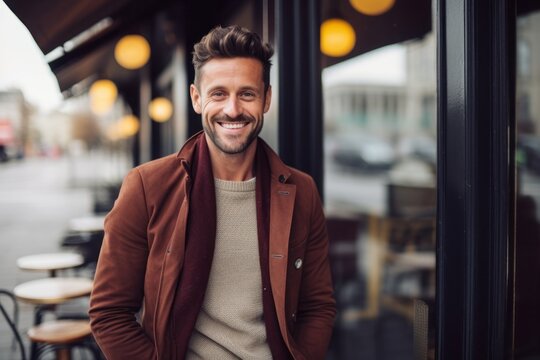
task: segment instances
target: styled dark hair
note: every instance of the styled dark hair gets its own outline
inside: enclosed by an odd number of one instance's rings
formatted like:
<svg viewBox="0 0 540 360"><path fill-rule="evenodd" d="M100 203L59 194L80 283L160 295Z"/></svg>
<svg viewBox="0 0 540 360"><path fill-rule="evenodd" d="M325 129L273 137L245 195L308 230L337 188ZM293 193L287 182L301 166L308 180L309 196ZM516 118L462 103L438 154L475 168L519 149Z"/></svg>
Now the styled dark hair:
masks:
<svg viewBox="0 0 540 360"><path fill-rule="evenodd" d="M201 70L204 64L213 59L218 58L248 57L259 60L263 66L263 77L265 93L269 86L271 62L270 59L274 52L272 46L267 43L263 43L258 34L236 25L223 28L219 26L213 29L198 42L194 47L192 62L195 70L195 85L199 86Z"/></svg>

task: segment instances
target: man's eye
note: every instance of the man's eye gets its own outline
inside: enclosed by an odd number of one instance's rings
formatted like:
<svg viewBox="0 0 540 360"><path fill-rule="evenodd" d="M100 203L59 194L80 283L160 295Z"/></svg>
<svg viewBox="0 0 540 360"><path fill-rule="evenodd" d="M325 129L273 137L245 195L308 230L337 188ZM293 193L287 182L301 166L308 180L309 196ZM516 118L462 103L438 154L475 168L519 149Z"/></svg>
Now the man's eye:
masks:
<svg viewBox="0 0 540 360"><path fill-rule="evenodd" d="M242 94L242 96L247 98L251 98L255 97L255 94L251 92L246 92Z"/></svg>
<svg viewBox="0 0 540 360"><path fill-rule="evenodd" d="M221 91L217 91L213 93L212 94L213 97L219 97L217 98L225 96L225 93Z"/></svg>

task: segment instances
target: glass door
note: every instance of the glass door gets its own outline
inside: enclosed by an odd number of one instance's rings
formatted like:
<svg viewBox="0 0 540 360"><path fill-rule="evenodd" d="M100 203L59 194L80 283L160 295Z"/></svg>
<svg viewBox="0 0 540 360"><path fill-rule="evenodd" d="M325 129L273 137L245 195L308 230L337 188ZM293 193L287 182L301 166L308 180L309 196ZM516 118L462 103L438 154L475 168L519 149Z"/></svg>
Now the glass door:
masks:
<svg viewBox="0 0 540 360"><path fill-rule="evenodd" d="M324 192L330 242L330 253L338 310L329 359L394 360L434 357L435 251L437 140L437 92L436 33L432 21L432 4L428 1L414 1L407 4L396 1L379 1L387 4L385 9L364 8L367 2L357 1L323 2L321 34L321 49L323 53L324 147ZM330 46L332 26L346 27L349 23L354 40L349 51L336 54L338 45Z"/></svg>

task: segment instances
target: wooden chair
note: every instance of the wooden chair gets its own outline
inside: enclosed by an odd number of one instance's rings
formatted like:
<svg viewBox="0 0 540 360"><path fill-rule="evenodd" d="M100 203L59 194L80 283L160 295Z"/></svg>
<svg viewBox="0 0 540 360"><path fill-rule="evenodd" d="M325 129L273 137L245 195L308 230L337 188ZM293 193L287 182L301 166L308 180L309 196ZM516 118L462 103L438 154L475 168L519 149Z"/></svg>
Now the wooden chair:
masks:
<svg viewBox="0 0 540 360"><path fill-rule="evenodd" d="M29 329L27 335L32 342L38 344L37 350L34 358L38 358L48 352L55 351L57 360L67 360L71 358L71 350L76 347L80 347L87 348L93 355L95 360L101 358L99 352L90 341L91 332L90 325L88 320L53 320L44 322Z"/></svg>
<svg viewBox="0 0 540 360"><path fill-rule="evenodd" d="M397 218L411 218L434 217L435 215L436 203L436 188L433 186L424 186L408 184L403 184L389 183L387 186L387 216Z"/></svg>
<svg viewBox="0 0 540 360"><path fill-rule="evenodd" d="M391 308L396 312L413 321L414 315L413 300L416 296L401 296L395 287L389 286L389 269L397 269L401 274L414 273L428 274L421 294L416 294L422 297L433 297L427 290L431 291L435 285L430 283L434 279L435 259L434 245L435 237L435 218L419 218L415 219L382 217L377 215L371 215L369 221L368 248L370 262L366 280L367 286L366 290L367 294L366 305L361 311L348 311L342 315L349 321L354 321L362 319L373 319L379 316L381 304L387 308Z"/></svg>

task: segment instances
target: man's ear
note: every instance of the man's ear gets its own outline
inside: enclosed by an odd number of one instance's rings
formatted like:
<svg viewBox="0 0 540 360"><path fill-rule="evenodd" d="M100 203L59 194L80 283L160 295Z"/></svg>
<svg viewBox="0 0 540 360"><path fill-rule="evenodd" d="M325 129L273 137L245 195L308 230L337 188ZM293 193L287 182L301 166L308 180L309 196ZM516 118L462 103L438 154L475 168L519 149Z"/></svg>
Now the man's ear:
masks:
<svg viewBox="0 0 540 360"><path fill-rule="evenodd" d="M269 85L265 95L264 113L265 113L269 110L271 102L272 93L272 89L270 85Z"/></svg>
<svg viewBox="0 0 540 360"><path fill-rule="evenodd" d="M201 114L202 112L201 97L199 92L197 88L194 84L190 84L190 95L193 108L196 113Z"/></svg>

